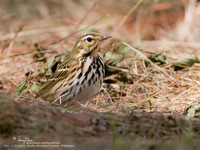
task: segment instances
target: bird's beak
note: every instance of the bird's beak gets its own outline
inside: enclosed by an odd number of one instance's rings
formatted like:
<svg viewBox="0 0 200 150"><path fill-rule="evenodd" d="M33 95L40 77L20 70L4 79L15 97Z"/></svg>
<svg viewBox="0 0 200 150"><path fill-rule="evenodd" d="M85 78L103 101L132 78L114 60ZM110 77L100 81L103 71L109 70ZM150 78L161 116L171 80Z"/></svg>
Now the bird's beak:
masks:
<svg viewBox="0 0 200 150"><path fill-rule="evenodd" d="M99 40L99 41L103 41L108 39L112 37L113 36L102 36Z"/></svg>

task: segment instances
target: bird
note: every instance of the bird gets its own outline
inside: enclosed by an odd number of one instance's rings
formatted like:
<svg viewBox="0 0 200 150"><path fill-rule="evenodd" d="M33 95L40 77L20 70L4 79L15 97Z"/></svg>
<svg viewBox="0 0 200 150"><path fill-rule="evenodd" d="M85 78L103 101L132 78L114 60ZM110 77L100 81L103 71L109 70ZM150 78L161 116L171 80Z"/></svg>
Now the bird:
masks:
<svg viewBox="0 0 200 150"><path fill-rule="evenodd" d="M42 100L61 105L67 105L73 101L77 101L83 104L92 100L98 95L100 91L102 86L105 73L104 64L102 59L98 54L100 47L101 42L110 38L113 36L102 36L98 33L94 32L95 33L89 33L82 36L77 40L71 52L66 56L64 60L58 68L47 80L41 88L38 95Z"/></svg>

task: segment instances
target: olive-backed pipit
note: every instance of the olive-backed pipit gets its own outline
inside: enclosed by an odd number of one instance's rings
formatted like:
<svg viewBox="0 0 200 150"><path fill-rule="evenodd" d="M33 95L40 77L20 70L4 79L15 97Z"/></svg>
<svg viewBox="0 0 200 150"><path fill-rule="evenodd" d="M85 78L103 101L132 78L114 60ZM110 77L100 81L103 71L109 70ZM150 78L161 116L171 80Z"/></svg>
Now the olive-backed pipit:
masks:
<svg viewBox="0 0 200 150"><path fill-rule="evenodd" d="M66 57L59 67L55 72L47 81L42 87L38 94L43 100L52 102L53 103L66 104L72 100L76 100L82 103L92 100L96 96L97 96L100 91L102 85L105 72L104 68L104 64L101 58L98 54L99 49L99 45L102 41L110 38L112 36L102 36L97 33L90 33L85 35L84 35L78 39L73 49L70 54Z"/></svg>

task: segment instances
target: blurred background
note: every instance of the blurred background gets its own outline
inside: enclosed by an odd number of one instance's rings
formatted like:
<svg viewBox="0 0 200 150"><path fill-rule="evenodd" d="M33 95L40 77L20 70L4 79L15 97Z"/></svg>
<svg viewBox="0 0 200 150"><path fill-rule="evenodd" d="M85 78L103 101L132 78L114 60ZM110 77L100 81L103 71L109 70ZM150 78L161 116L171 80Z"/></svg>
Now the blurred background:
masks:
<svg viewBox="0 0 200 150"><path fill-rule="evenodd" d="M60 0L56 1L50 0L39 1L39 0L34 1L18 0L19 1L11 0L2 0L0 8L1 18L0 18L2 23L0 27L1 31L1 36L10 33L17 32L22 25L23 27L23 31L48 28L53 27L69 27L53 34L57 36L63 36L69 32L75 27L80 29L82 27L89 26L90 30L92 28L101 32L111 32L115 31L117 27L121 22L124 16L133 8L137 1L135 0L127 0L123 1L117 0L109 0L105 1L95 0L89 2L76 0ZM180 0L175 1L171 0L143 0L139 7L129 15L122 27L120 27L118 34L123 37L131 37L131 40L149 40L158 39L169 31L174 30L180 22L184 20L185 11L189 9L188 7L190 6L193 12L188 13L197 13L197 10L194 9L196 2L193 0L192 1ZM188 14L194 17L188 16L188 17L195 20L196 15L192 14ZM191 5L186 5L189 3Z"/></svg>
<svg viewBox="0 0 200 150"><path fill-rule="evenodd" d="M198 113L200 94L200 60L200 5L199 0L89 0L0 0L0 146L7 142L13 142L12 137L22 136L38 141L60 141L64 144L68 141L84 149L95 149L90 146L99 149L128 149L132 146L137 149L159 149L163 146L169 149L200 149L194 143L199 144L199 120L186 120L176 117L193 108L191 116L199 117ZM82 35L89 32L98 32L104 35L112 35L113 38L105 42L100 53L106 65L106 76L101 94L88 104L89 110L84 110L80 114L73 113L78 110L37 103L34 97L40 86L55 70L55 65L60 63L71 50L77 39ZM15 103L16 98L22 103Z"/></svg>

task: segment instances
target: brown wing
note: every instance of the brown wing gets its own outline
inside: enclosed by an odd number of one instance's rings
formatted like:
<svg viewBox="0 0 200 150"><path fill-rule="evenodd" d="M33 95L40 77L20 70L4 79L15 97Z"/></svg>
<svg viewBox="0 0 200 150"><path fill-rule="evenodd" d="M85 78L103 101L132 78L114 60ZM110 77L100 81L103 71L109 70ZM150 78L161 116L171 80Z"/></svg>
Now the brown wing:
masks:
<svg viewBox="0 0 200 150"><path fill-rule="evenodd" d="M38 94L39 95L41 95L45 93L48 93L54 86L59 81L67 77L70 71L68 71L72 68L74 68L74 66L78 63L77 60L68 56L69 57L66 57L60 66L53 75L49 77L46 83L44 83L44 84L40 90Z"/></svg>

